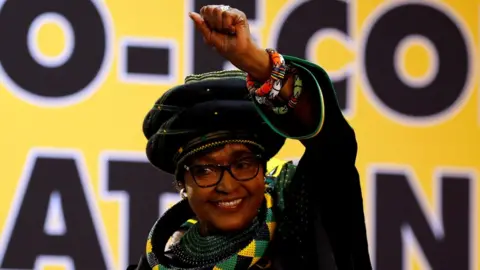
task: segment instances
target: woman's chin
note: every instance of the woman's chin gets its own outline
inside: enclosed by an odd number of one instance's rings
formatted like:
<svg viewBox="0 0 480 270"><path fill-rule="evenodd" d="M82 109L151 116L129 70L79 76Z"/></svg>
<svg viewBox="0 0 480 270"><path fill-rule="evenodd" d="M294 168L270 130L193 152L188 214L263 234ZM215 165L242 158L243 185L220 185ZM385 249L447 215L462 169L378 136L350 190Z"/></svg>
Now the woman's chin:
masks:
<svg viewBox="0 0 480 270"><path fill-rule="evenodd" d="M250 225L251 221L243 220L239 220L228 219L224 220L218 220L215 225L216 229L217 230L225 233L239 231L246 229Z"/></svg>

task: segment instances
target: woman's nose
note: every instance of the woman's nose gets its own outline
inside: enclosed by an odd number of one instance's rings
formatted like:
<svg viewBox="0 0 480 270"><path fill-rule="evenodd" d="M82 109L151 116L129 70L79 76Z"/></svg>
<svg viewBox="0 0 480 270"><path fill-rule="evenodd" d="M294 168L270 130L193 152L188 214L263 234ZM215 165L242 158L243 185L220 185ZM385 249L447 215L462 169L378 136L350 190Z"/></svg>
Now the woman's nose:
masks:
<svg viewBox="0 0 480 270"><path fill-rule="evenodd" d="M239 184L237 180L235 179L234 178L228 170L225 170L219 183L217 184L216 189L219 192L226 193L230 193L235 190L238 186Z"/></svg>

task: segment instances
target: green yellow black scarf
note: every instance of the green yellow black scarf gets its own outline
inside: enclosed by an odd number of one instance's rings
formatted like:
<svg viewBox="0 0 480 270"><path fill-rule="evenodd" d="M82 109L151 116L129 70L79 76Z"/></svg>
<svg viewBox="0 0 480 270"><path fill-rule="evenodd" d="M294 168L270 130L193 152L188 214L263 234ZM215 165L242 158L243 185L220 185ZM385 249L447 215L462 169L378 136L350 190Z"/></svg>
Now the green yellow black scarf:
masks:
<svg viewBox="0 0 480 270"><path fill-rule="evenodd" d="M147 258L150 266L153 270L184 269L242 270L248 269L257 264L265 261L266 251L270 242L273 238L276 226L276 223L273 210L273 200L268 190L265 194L265 199L257 217L254 221L251 227L242 233L229 236L208 236L208 239L199 240L199 234L195 232L198 224L192 225L179 242L172 248L184 267L180 267L172 265L163 265L159 262L158 257L153 250L164 250L154 248L155 243L152 242L152 236L155 230L163 230L156 226L158 222L154 225L149 235L146 246ZM225 255L225 250L232 250L236 250ZM207 245L200 248L194 245L202 245Z"/></svg>

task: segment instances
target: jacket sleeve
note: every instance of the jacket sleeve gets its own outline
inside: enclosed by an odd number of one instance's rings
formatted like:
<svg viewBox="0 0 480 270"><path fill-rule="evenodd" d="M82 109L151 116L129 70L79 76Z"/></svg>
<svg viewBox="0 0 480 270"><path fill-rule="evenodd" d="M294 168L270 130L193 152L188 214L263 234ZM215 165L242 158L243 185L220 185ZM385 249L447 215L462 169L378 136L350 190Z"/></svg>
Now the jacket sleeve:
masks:
<svg viewBox="0 0 480 270"><path fill-rule="evenodd" d="M336 93L332 83L328 75L324 69L317 65L303 59L283 55L289 65L295 67L299 72L303 87L304 92L309 91L309 100L315 110L315 114L313 117L315 124L311 127L300 129L298 125L295 125L295 119L291 119L292 115L288 116L275 114L272 110L265 106L254 102L256 106L257 111L267 124L278 134L286 138L300 140L306 149L302 160L307 160L312 167L322 164L337 165L331 168L336 171L342 167L355 168L355 163L357 151L357 144L354 131L345 118L338 104ZM314 185L321 184L317 180Z"/></svg>
<svg viewBox="0 0 480 270"><path fill-rule="evenodd" d="M303 92L308 91L311 103L314 104L317 112L314 117L315 123L311 126L307 128L305 127L302 128L298 125L291 125L297 122L296 119L292 119L292 113L288 113L285 115L280 115L275 113L269 107L259 103L253 98L257 111L266 123L279 135L289 139L304 140L312 138L318 135L323 126L325 112L324 97L322 85L329 85L331 89L332 87L328 76L319 66L314 66L325 73L320 77L313 73L308 67L311 63L301 59L284 55L287 65L296 69L299 73Z"/></svg>
<svg viewBox="0 0 480 270"><path fill-rule="evenodd" d="M317 112L316 125L309 130L293 130L288 121L264 108L257 106L258 112L275 132L287 138L300 140L305 147L305 152L295 170L295 174L288 185L302 184L302 190L306 190L310 207L317 216L316 227L321 226L325 231L331 246L338 269L371 269L364 216L362 195L358 171L355 166L357 150L357 144L354 131L344 117L337 101L336 93L327 73L321 67L305 60L289 56L284 56L288 64L295 66L300 73L303 84L303 91L308 91L312 95L311 102L316 103ZM297 190L293 186L288 190Z"/></svg>

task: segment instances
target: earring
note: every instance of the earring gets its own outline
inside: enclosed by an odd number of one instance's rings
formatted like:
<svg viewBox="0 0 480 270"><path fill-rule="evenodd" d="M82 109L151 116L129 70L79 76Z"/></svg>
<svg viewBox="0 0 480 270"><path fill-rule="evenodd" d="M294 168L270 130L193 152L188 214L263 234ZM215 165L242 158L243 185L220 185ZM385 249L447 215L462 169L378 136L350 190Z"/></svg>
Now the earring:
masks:
<svg viewBox="0 0 480 270"><path fill-rule="evenodd" d="M182 199L187 199L187 194L185 188L182 188L180 191L180 195Z"/></svg>

